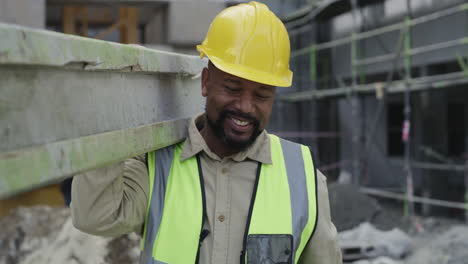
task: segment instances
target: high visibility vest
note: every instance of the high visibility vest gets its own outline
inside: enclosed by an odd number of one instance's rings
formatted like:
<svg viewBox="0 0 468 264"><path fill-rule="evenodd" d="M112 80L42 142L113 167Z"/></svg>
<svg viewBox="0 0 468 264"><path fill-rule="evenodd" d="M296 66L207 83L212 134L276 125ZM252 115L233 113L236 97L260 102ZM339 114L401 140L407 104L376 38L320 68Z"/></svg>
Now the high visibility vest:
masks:
<svg viewBox="0 0 468 264"><path fill-rule="evenodd" d="M317 221L317 182L312 158L308 147L278 138L270 134L272 164L259 164L245 231L242 252L240 252L240 263L256 264L267 258L277 263L297 263L304 248L313 234ZM200 245L207 232L203 227L206 214L203 176L199 155L180 162L180 158L183 142L147 154L150 182L150 193L142 243L141 263L170 264L189 264L198 263Z"/></svg>

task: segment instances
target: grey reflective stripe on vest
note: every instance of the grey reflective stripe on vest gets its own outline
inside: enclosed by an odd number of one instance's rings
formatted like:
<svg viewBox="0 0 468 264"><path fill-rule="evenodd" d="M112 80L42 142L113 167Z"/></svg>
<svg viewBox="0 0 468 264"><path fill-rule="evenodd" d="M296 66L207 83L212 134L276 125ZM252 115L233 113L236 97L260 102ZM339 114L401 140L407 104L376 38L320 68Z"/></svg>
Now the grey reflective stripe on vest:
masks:
<svg viewBox="0 0 468 264"><path fill-rule="evenodd" d="M144 250L143 251L140 258L140 263L151 264L167 264L153 259L152 255L154 242L161 222L164 204L167 182L174 154L174 146L169 146L169 147L157 150L155 156L155 168L153 186L152 196L150 204L150 209L148 219Z"/></svg>
<svg viewBox="0 0 468 264"><path fill-rule="evenodd" d="M304 167L304 161L300 144L294 143L280 138L287 173L290 192L293 233L294 240L293 245L294 249L293 262L295 261L295 254L300 244L302 232L308 221L309 213L308 194L305 170Z"/></svg>

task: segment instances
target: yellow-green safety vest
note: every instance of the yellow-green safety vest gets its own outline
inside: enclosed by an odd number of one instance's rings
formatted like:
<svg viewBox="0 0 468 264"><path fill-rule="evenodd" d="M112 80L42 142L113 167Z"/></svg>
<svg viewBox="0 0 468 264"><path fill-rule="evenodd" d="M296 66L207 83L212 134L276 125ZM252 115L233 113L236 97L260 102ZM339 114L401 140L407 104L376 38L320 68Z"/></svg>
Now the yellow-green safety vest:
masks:
<svg viewBox="0 0 468 264"><path fill-rule="evenodd" d="M240 263L257 264L268 258L276 263L297 263L304 248L312 236L316 226L318 214L317 205L316 175L312 158L308 147L270 135L272 164L259 164L244 235L242 252L240 252ZM150 193L142 243L141 263L150 264L189 264L198 263L201 241L207 236L207 230L203 230L206 213L203 175L199 155L180 162L180 158L183 142L147 154L150 183Z"/></svg>

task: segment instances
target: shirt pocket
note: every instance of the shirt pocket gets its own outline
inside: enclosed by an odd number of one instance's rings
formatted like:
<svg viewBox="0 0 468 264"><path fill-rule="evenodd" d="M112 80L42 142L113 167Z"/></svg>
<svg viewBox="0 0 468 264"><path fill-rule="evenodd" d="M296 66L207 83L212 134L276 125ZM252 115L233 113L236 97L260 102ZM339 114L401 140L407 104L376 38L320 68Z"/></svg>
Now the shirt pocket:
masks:
<svg viewBox="0 0 468 264"><path fill-rule="evenodd" d="M251 235L248 235L247 242L247 264L292 264L293 249L293 239L292 235L288 234L255 234Z"/></svg>

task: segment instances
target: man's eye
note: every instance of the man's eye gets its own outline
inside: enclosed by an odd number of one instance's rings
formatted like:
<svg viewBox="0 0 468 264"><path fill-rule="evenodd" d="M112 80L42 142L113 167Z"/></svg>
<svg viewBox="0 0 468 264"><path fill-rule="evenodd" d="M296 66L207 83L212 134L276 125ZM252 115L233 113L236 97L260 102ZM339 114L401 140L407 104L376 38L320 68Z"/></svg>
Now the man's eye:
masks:
<svg viewBox="0 0 468 264"><path fill-rule="evenodd" d="M260 99L265 100L270 98L270 96L269 95L265 95L257 94L257 97Z"/></svg>
<svg viewBox="0 0 468 264"><path fill-rule="evenodd" d="M226 86L225 87L226 89L232 92L234 92L241 91L239 90L241 89L232 87Z"/></svg>

